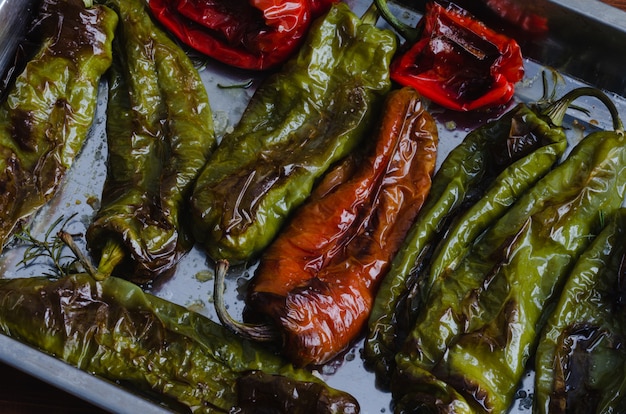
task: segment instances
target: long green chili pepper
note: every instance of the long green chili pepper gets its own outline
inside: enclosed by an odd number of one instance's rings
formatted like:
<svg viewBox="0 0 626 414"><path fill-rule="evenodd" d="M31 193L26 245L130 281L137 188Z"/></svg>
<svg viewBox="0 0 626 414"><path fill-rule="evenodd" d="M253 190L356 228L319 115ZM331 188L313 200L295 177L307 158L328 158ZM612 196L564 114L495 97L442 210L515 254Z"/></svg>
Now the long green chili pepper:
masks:
<svg viewBox="0 0 626 414"><path fill-rule="evenodd" d="M345 3L337 3L327 14L312 24L307 40L296 55L279 71L266 80L255 93L235 130L222 138L222 142L209 159L195 187L192 199L194 234L213 259L226 259L232 262L244 261L254 256L272 240L290 212L308 197L315 182L335 162L354 149L371 125L375 112L390 87L388 68L396 43L393 33L375 27L368 14L362 20L353 14Z"/></svg>
<svg viewBox="0 0 626 414"><path fill-rule="evenodd" d="M108 4L120 14L120 21L115 46L116 54L110 78L107 131L109 153L107 178L102 197L102 205L87 233L88 246L100 261L100 272L104 275L110 274L116 266L116 275L124 274L136 282L148 281L159 275L173 270L180 258L189 251L192 245L188 224L180 213L186 206L192 185L216 143L210 106L206 91L199 74L183 50L153 23L144 2L140 0L106 0Z"/></svg>
<svg viewBox="0 0 626 414"><path fill-rule="evenodd" d="M522 193L554 166L566 149L567 141L561 123L567 109L573 101L582 95L597 95L597 91L587 88L580 88L569 93L543 110L521 104L498 119L469 133L462 143L450 153L435 176L430 194L403 246L382 283L369 322L369 330L364 349L365 361L376 370L378 382L383 386L387 385L394 366L394 358L422 303L435 280L449 272L467 252L468 247L476 237L504 212ZM436 250L436 242L448 234L444 245ZM599 99L607 99L600 94Z"/></svg>
<svg viewBox="0 0 626 414"><path fill-rule="evenodd" d="M620 209L614 217L607 218L608 224L579 259L567 280L555 310L550 316L542 333L535 358L535 413L613 413L626 412L626 313L624 309L626 294L626 209Z"/></svg>
<svg viewBox="0 0 626 414"><path fill-rule="evenodd" d="M17 224L31 215L53 196L83 145L94 118L100 78L111 64L113 34L118 20L116 14L108 8L100 6L85 8L81 0L44 0L41 5L35 31L39 32L42 42L39 50L16 80L0 108L0 241L2 247Z"/></svg>
<svg viewBox="0 0 626 414"><path fill-rule="evenodd" d="M411 332L396 357L397 366L391 386L397 413L414 412L415 407L459 413L488 412L505 412L510 406L541 326L542 312L555 297L573 263L600 230L603 216L611 216L623 203L626 192L626 142L621 121L614 106L606 105L611 109L615 130L590 133L574 148L569 156L528 190L471 246L470 251L454 270L435 282Z"/></svg>
<svg viewBox="0 0 626 414"><path fill-rule="evenodd" d="M358 413L358 403L348 394L331 388L307 371L296 369L270 352L250 342L243 341L218 324L182 307L144 292L135 284L113 276L98 282L88 274L73 274L54 281L40 277L0 280L0 332L35 346L81 369L114 381L122 381L161 400L170 400L196 413L262 412L289 413ZM282 398L261 397L271 391Z"/></svg>

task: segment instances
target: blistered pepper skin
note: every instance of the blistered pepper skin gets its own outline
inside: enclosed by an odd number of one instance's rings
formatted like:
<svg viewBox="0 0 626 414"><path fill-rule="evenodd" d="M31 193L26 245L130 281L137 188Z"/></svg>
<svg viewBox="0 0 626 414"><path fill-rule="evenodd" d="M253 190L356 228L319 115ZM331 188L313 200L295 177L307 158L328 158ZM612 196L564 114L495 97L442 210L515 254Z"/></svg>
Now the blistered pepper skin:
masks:
<svg viewBox="0 0 626 414"><path fill-rule="evenodd" d="M452 273L432 286L428 299L401 351L396 356L397 369L391 385L398 413L412 412L414 406L434 406L454 407L455 412L504 412L510 407L541 327L547 305L556 299L560 287L575 261L601 229L603 216L611 216L619 209L626 195L626 141L623 132L602 131L590 134L575 147L567 159L529 189L472 247L469 254Z"/></svg>
<svg viewBox="0 0 626 414"><path fill-rule="evenodd" d="M109 75L109 96L107 114L108 169L100 207L87 232L88 246L96 259L102 263L101 269L104 274L114 273L142 283L173 272L178 262L191 248L193 243L185 211L193 184L216 142L209 99L200 75L182 49L177 45L152 21L145 5L139 0L107 0L108 4L120 14L120 20L115 45L115 59ZM123 250L122 258L113 260L110 250Z"/></svg>
<svg viewBox="0 0 626 414"><path fill-rule="evenodd" d="M0 246L4 245L18 223L25 220L46 203L55 193L80 150L92 124L95 113L100 79L112 63L112 42L118 18L112 10L103 6L85 7L82 1L49 0L42 3L34 31L41 40L40 49L17 78L0 107L0 185L3 190L0 196Z"/></svg>
<svg viewBox="0 0 626 414"><path fill-rule="evenodd" d="M244 261L256 256L272 241L290 213L309 196L315 182L337 161L343 158L357 146L371 125L375 109L381 106L384 95L390 88L388 65L395 48L395 37L391 34L357 18L344 3L338 3L312 26L306 41L296 56L260 86L233 132L226 135L208 161L198 180L193 193L191 211L194 223L194 235L214 260L224 259L234 263Z"/></svg>
<svg viewBox="0 0 626 414"><path fill-rule="evenodd" d="M438 136L436 124L422 104L420 95L411 87L390 92L386 102L374 145L345 181L326 193L307 202L296 211L289 224L263 255L250 287L248 305L255 315L263 314L277 325L283 337L283 350L290 360L299 365L318 365L327 362L348 348L361 334L371 309L375 293L391 262L429 191L436 162Z"/></svg>
<svg viewBox="0 0 626 414"><path fill-rule="evenodd" d="M121 381L137 389L183 405L195 413L255 412L296 413L308 413L314 407L322 413L355 414L359 412L358 403L348 394L331 388L307 371L296 369L264 348L242 340L220 325L183 307L146 293L133 283L113 276L98 282L87 274L74 274L55 280L39 277L0 280L0 332L30 344L79 368L112 381ZM283 396L284 400L260 398L269 389Z"/></svg>
<svg viewBox="0 0 626 414"><path fill-rule="evenodd" d="M568 277L555 309L549 318L541 334L535 360L534 412L539 414L580 413L617 413L626 411L626 378L624 368L626 364L626 315L624 311L626 292L626 210L622 208L612 217L606 217L606 226L580 258Z"/></svg>
<svg viewBox="0 0 626 414"><path fill-rule="evenodd" d="M462 143L450 152L434 177L431 191L425 204L381 284L368 324L368 332L364 347L365 362L376 372L379 385L388 386L397 353L434 281L454 267L467 253L468 247L476 237L504 212L524 191L546 173L558 161L565 150L567 142L563 129L559 127L561 113L553 120L533 108L520 104L500 118L469 133ZM439 243L445 233L451 233L443 242Z"/></svg>
<svg viewBox="0 0 626 414"><path fill-rule="evenodd" d="M522 80L524 73L524 64L520 46L515 39L489 27L456 3L431 1L426 3L424 15L416 28L410 28L398 20L390 11L385 0L376 0L376 4L380 9L384 18L406 39L402 52L397 55L391 66L391 78L401 85L414 87L424 96L445 108L457 111L472 111L507 104L513 97L516 83Z"/></svg>
<svg viewBox="0 0 626 414"><path fill-rule="evenodd" d="M291 0L268 1L264 0L243 1L221 0L211 2L194 0L150 0L149 5L154 16L181 41L196 50L230 66L251 70L263 70L276 69L298 50L313 20L328 10L336 0L317 0L313 1Z"/></svg>

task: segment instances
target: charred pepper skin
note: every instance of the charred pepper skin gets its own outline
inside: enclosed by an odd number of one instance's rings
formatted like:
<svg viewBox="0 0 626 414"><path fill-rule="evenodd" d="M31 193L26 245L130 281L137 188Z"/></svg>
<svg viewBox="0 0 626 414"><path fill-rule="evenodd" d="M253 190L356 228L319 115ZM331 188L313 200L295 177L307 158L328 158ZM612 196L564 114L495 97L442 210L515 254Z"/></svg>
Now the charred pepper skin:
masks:
<svg viewBox="0 0 626 414"><path fill-rule="evenodd" d="M99 6L85 8L82 1L47 0L42 3L34 31L43 39L39 50L16 79L0 107L0 210L0 245L4 246L18 223L25 220L46 203L55 193L82 147L93 121L96 107L100 79L112 62L112 40L118 17L110 8Z"/></svg>
<svg viewBox="0 0 626 414"><path fill-rule="evenodd" d="M182 49L154 24L142 0L108 0L107 4L119 13L118 35L115 41L115 61L110 73L107 127L108 159L108 170L102 196L101 206L87 232L88 247L100 263L101 273L105 276L113 272L141 283L172 272L178 262L192 247L189 225L184 213L193 184L210 153L216 145L211 110L206 90L198 72Z"/></svg>
<svg viewBox="0 0 626 414"><path fill-rule="evenodd" d="M396 356L396 370L391 385L397 413L413 412L413 407L422 406L449 412L505 412L513 401L515 388L521 379L541 327L544 310L554 298L575 261L601 229L601 216L612 216L620 207L626 194L626 141L620 121L615 121L616 131L592 132L576 146L568 157L533 186L472 246L470 252L454 271L433 285L427 301L401 351Z"/></svg>
<svg viewBox="0 0 626 414"><path fill-rule="evenodd" d="M364 346L365 363L376 372L378 384L387 388L395 365L395 356L400 348L435 280L450 272L466 254L473 240L502 214L527 189L552 168L565 151L567 144L565 132L560 126L568 106L579 96L597 93L584 87L567 94L545 109L520 104L497 120L489 123L469 133L461 144L451 151L434 177L430 194L389 271L382 282L368 324L368 332Z"/></svg>
<svg viewBox="0 0 626 414"><path fill-rule="evenodd" d="M550 316L541 334L535 360L534 412L538 414L551 413L617 413L626 411L626 378L624 368L626 364L626 315L624 311L626 292L626 210L622 208L614 216L605 218L608 224L579 259L567 279L555 310Z"/></svg>
<svg viewBox="0 0 626 414"><path fill-rule="evenodd" d="M255 412L250 409L234 412L240 402L248 407L250 395L273 388L286 399L257 401L256 410L275 413L311 412L310 407L321 407L319 412L353 414L359 411L358 403L349 395L331 388L307 371L296 369L269 351L234 335L220 325L185 308L146 293L133 283L113 276L98 282L88 274L74 274L55 280L38 277L0 280L0 329L2 333L35 346L81 369L114 381L124 381L141 390L157 394L186 406L195 413Z"/></svg>
<svg viewBox="0 0 626 414"><path fill-rule="evenodd" d="M267 70L277 68L296 52L304 39L312 21L327 11L336 0L280 0L276 1L258 0L219 0L210 2L194 0L150 0L149 5L154 16L182 42L202 53L228 65L249 70Z"/></svg>
<svg viewBox="0 0 626 414"><path fill-rule="evenodd" d="M346 174L346 179L324 195L306 202L295 212L287 226L264 253L249 287L247 305L253 315L262 314L271 320L282 334L284 355L299 366L324 364L344 351L361 335L371 309L375 293L393 258L428 194L436 162L438 135L436 123L424 107L419 94L411 87L390 92L384 106L378 130L369 149L352 174Z"/></svg>
<svg viewBox="0 0 626 414"><path fill-rule="evenodd" d="M253 96L234 131L226 135L208 161L195 186L191 201L195 236L214 261L224 259L234 263L245 261L256 256L272 241L289 214L309 196L314 184L331 166L353 150L371 126L372 118L390 87L388 66L396 44L393 34L355 16L345 3L337 3L325 16L314 23L299 53L263 83Z"/></svg>
<svg viewBox="0 0 626 414"><path fill-rule="evenodd" d="M383 16L407 41L403 46L403 50L393 61L390 69L392 79L401 85L414 87L424 96L443 107L456 111L473 111L503 105L510 101L514 94L515 84L523 78L524 67L521 49L516 40L488 27L454 2L427 1L424 15L416 28L410 28L399 21L389 10L385 0L375 0Z"/></svg>

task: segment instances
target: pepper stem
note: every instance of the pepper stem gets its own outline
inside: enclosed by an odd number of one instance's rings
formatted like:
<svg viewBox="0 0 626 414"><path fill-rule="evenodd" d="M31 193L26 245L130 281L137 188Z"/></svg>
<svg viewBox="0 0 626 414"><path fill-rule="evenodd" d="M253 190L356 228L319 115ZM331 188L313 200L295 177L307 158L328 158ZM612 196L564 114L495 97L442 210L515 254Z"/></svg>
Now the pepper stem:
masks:
<svg viewBox="0 0 626 414"><path fill-rule="evenodd" d="M102 250L101 256L98 267L98 275L95 279L101 280L110 276L117 265L122 262L126 254L122 245L114 239L109 239Z"/></svg>
<svg viewBox="0 0 626 414"><path fill-rule="evenodd" d="M574 100L582 96L589 96L597 98L606 106L610 113L613 123L613 127L616 132L623 132L624 128L617 109L614 103L607 95L597 88L589 87L581 87L572 90L556 101L548 106L542 113L549 118L555 125L559 126L562 124L566 111Z"/></svg>
<svg viewBox="0 0 626 414"><path fill-rule="evenodd" d="M225 283L225 276L228 270L229 263L225 260L219 260L216 264L216 272L214 290L214 302L217 315L222 324L235 333L245 338L256 341L263 342L268 342L275 341L281 337L279 333L272 325L255 325L239 322L233 319L226 309L224 297Z"/></svg>
<svg viewBox="0 0 626 414"><path fill-rule="evenodd" d="M387 3L387 0L374 0L373 6L375 6L378 12L388 24L410 44L417 42L422 32L421 25L418 23L417 29L400 21L390 10Z"/></svg>

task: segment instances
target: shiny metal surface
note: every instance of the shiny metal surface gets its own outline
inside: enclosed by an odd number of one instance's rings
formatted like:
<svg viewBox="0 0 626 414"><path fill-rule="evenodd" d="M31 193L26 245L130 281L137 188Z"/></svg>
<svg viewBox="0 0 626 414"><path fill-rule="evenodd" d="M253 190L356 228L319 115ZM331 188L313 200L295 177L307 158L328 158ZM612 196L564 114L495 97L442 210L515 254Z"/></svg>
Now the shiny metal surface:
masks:
<svg viewBox="0 0 626 414"><path fill-rule="evenodd" d="M527 44L526 77L518 86L515 101L534 101L542 96L541 73L549 66L564 74L564 82L558 86L558 95L580 85L594 85L611 92L623 118L626 118L626 53L621 52L626 42L626 13L611 8L595 0L520 0L520 4L535 8L548 19L551 30L547 37L533 40ZM165 411L164 407L117 385L85 373L16 341L0 336L0 360L51 383L96 405L116 413L140 413ZM106 142L105 138L106 94L103 86L94 125L84 148L69 174L62 190L33 220L33 234L43 234L57 217L77 214L69 230L76 233L84 233L97 207L92 200L99 198L106 173ZM203 253L196 248L185 258L171 278L156 281L149 290L153 294L188 307L217 321L211 299L213 290L212 281L206 279L206 271L212 269ZM359 400L363 413L390 413L390 394L376 388L373 374L364 370L360 355L361 342L336 361L319 370L319 374L332 386L350 392ZM255 78L252 88L222 88L217 85L245 84L250 78L250 72L225 69L222 65L209 63L201 72L210 98L218 137L236 123L261 78ZM0 73L6 68L26 23L31 0L0 0ZM448 152L462 140L467 132L488 119L488 115L470 121L466 117L450 118L450 114L435 111L433 115L440 123L439 164ZM610 115L595 101L582 99L576 103L590 109L591 118L580 112L570 112L565 121L571 143L576 141L593 128L611 128ZM228 277L226 296L230 313L237 318L243 309L241 290L254 271L252 263ZM24 252L13 248L0 256L0 273L7 277L35 276L42 269L36 265L25 269L18 265ZM529 397L532 393L532 374L530 370L523 383L512 413L530 413ZM407 22L417 22L420 10L409 10L397 4L392 9L400 11ZM347 0L358 15L369 6L369 0Z"/></svg>
<svg viewBox="0 0 626 414"><path fill-rule="evenodd" d="M626 54L624 50L626 43L626 12L620 10L598 1L588 0L531 0L538 4L539 12L548 18L550 32L546 39L538 39L528 47L526 51L528 56L546 65L601 88L626 96Z"/></svg>
<svg viewBox="0 0 626 414"><path fill-rule="evenodd" d="M13 60L14 53L17 46L27 27L32 15L34 0L0 0L0 76L2 76Z"/></svg>

